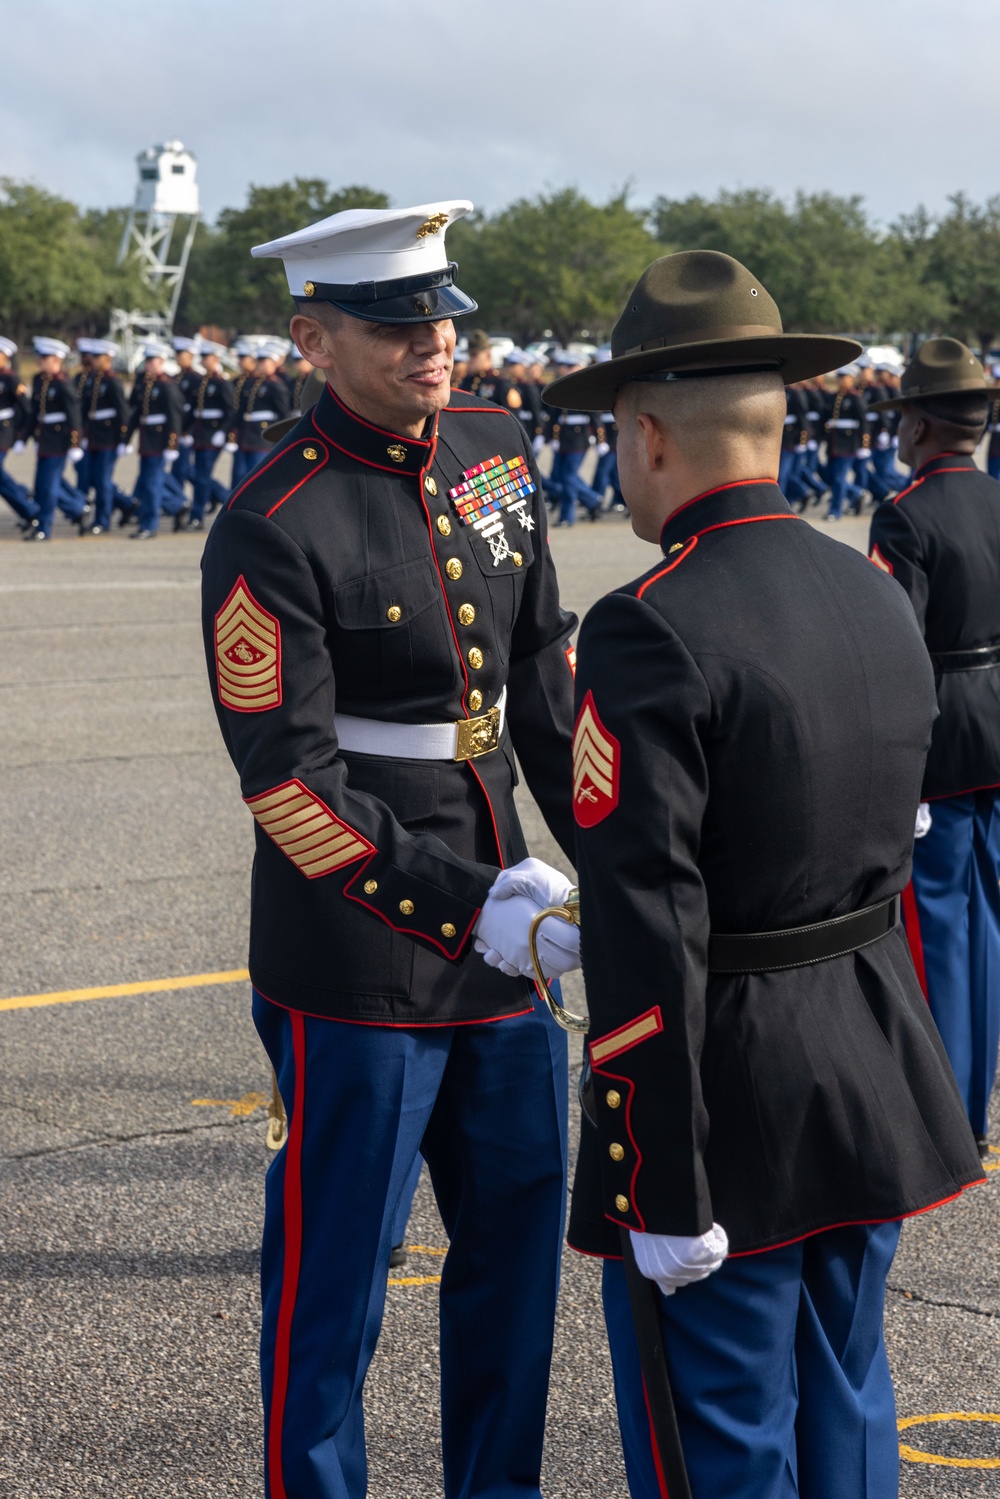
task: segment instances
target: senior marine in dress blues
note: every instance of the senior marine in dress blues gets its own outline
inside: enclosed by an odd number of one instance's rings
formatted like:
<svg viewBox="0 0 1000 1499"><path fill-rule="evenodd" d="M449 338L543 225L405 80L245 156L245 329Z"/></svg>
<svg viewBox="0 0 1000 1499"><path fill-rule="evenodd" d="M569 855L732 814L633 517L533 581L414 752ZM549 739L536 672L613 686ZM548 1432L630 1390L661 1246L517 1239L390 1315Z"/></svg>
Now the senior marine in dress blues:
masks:
<svg viewBox="0 0 1000 1499"><path fill-rule="evenodd" d="M570 615L561 610L532 448L514 415L449 387L457 317L474 310L445 254L445 228L472 206L462 200L396 210L350 210L253 251L282 259L297 310L289 329L300 352L326 379L322 394L250 473L213 524L204 553L204 636L218 719L256 826L250 945L254 1019L275 1069L289 1116L289 1141L269 1171L264 1234L262 1364L270 1499L361 1499L367 1480L360 1390L379 1334L395 1221L422 1152L450 1240L441 1286L442 1439L445 1494L537 1497L564 1207L567 1078L565 1042L529 985L528 925L541 907L566 896L570 880L527 855L514 804L514 752L553 834L572 857ZM578 961L570 930L553 921L542 926L546 970L557 975Z"/></svg>

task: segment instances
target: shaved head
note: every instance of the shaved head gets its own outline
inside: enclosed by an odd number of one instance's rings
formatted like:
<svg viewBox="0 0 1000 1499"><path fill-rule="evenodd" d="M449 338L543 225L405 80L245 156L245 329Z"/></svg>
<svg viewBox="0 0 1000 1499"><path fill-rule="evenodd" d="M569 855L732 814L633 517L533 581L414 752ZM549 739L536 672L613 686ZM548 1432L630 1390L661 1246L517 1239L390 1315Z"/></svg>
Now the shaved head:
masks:
<svg viewBox="0 0 1000 1499"><path fill-rule="evenodd" d="M630 382L618 396L625 410L633 418L641 412L648 414L670 430L680 450L693 456L708 442L724 446L766 443L780 437L786 411L785 388L778 372L758 372L654 383Z"/></svg>

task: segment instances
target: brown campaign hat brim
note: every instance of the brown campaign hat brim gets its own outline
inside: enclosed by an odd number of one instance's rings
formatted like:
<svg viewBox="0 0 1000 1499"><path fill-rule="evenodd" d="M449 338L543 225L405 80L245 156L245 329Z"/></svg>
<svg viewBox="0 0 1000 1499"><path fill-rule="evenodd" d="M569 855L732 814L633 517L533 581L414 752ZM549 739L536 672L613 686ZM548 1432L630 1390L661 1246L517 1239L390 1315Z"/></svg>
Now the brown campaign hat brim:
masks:
<svg viewBox="0 0 1000 1499"><path fill-rule="evenodd" d="M911 391L886 400L868 403L867 409L871 411L896 410L914 402L934 400L942 397L962 395L969 396L981 395L993 400L1000 398L1000 386L988 386L979 382L961 384L956 382L944 387Z"/></svg>
<svg viewBox="0 0 1000 1499"><path fill-rule="evenodd" d="M767 333L757 336L710 339L629 353L559 378L546 387L541 398L547 405L564 409L599 411L609 410L621 387L633 380L654 373L710 371L714 373L758 367L773 367L786 385L825 374L857 358L863 346L855 340L837 336Z"/></svg>

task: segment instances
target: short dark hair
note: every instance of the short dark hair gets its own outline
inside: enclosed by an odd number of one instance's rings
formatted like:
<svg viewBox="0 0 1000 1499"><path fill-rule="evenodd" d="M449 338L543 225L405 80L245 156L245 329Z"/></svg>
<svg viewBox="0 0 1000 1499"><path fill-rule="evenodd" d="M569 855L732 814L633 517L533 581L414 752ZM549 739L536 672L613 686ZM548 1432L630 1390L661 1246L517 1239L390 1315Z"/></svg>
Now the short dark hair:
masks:
<svg viewBox="0 0 1000 1499"><path fill-rule="evenodd" d="M914 402L919 412L942 424L961 429L968 434L985 424L989 407L989 396L985 393L973 392L947 395L918 400Z"/></svg>

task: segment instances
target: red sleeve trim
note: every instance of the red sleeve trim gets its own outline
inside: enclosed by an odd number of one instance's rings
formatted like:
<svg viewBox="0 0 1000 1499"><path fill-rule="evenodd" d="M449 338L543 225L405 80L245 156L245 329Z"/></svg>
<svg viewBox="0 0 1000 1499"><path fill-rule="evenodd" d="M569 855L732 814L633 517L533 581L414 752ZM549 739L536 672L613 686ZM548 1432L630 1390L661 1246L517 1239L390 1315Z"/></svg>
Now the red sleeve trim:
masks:
<svg viewBox="0 0 1000 1499"><path fill-rule="evenodd" d="M626 1132L634 1153L635 1163L629 1182L629 1203L637 1223L630 1223L609 1213L604 1214L608 1219L626 1228L638 1228L638 1231L646 1232L645 1220L635 1201L635 1188L643 1157L633 1131L631 1118L634 1089L634 1084L631 1079L617 1075L595 1065L593 1070L603 1078L621 1085L624 1095L624 1120Z"/></svg>
<svg viewBox="0 0 1000 1499"><path fill-rule="evenodd" d="M659 1006L655 1006L621 1027L591 1043L589 1048L592 1066L596 1069L603 1063L613 1059L663 1031L662 1013Z"/></svg>
<svg viewBox="0 0 1000 1499"><path fill-rule="evenodd" d="M892 564L885 557L876 543L869 555L869 559L877 569L891 576L894 576L894 569Z"/></svg>
<svg viewBox="0 0 1000 1499"><path fill-rule="evenodd" d="M450 961L456 961L463 950L482 908L476 908L465 930L460 936L451 939L451 947L447 946L431 933L419 928L397 925L381 910L359 895L352 893L351 887L361 878L370 862L369 858L348 882L343 891L345 898L360 905L383 921L393 932L413 938L419 938L432 944Z"/></svg>

